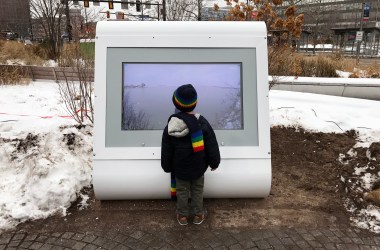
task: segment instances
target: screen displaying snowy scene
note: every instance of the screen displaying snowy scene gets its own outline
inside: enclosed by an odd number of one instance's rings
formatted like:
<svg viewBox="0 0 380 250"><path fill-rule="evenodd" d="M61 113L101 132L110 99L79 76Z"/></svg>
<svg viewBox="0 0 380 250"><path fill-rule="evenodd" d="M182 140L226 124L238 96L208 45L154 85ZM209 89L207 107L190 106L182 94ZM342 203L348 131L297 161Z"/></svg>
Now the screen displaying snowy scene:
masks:
<svg viewBox="0 0 380 250"><path fill-rule="evenodd" d="M242 102L242 67L241 63L123 63L122 130L163 130L167 123L169 116L176 112L172 100L172 96L176 88L184 84L192 84L196 89L198 96L198 102L194 111L204 116L216 130L238 130L243 129Z"/></svg>

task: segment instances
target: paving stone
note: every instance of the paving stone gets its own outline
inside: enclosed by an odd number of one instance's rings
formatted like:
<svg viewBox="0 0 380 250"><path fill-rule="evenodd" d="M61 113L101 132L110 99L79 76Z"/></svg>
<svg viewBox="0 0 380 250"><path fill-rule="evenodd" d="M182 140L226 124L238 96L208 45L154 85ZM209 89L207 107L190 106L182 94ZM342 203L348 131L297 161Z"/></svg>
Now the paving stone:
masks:
<svg viewBox="0 0 380 250"><path fill-rule="evenodd" d="M303 249L309 249L310 247L310 245L305 241L298 241L296 242L295 242L297 246L298 246Z"/></svg>
<svg viewBox="0 0 380 250"><path fill-rule="evenodd" d="M139 239L145 235L145 233L141 231L137 231L133 232L130 236L136 239Z"/></svg>
<svg viewBox="0 0 380 250"><path fill-rule="evenodd" d="M69 239L76 233L71 232L66 232L60 237L65 239Z"/></svg>
<svg viewBox="0 0 380 250"><path fill-rule="evenodd" d="M335 237L335 235L332 231L325 229L326 230L321 230L323 234L324 235L328 237Z"/></svg>
<svg viewBox="0 0 380 250"><path fill-rule="evenodd" d="M248 249L256 246L256 244L252 241L248 239L243 240L239 241L239 243L244 249Z"/></svg>
<svg viewBox="0 0 380 250"><path fill-rule="evenodd" d="M33 250L34 249L40 249L42 247L43 243L38 242L34 242L29 248Z"/></svg>
<svg viewBox="0 0 380 250"><path fill-rule="evenodd" d="M310 233L312 235L315 237L318 236L322 236L323 235L321 231L316 229L317 230L311 230Z"/></svg>
<svg viewBox="0 0 380 250"><path fill-rule="evenodd" d="M338 248L336 248L334 243L327 243L325 244L324 245L327 250L334 250Z"/></svg>
<svg viewBox="0 0 380 250"><path fill-rule="evenodd" d="M313 240L309 240L311 241L307 241L308 244L314 248L321 248L324 246L322 244L317 241Z"/></svg>
<svg viewBox="0 0 380 250"><path fill-rule="evenodd" d="M61 237L62 233L54 232L56 233L52 233L51 236L58 238Z"/></svg>
<svg viewBox="0 0 380 250"><path fill-rule="evenodd" d="M76 233L70 238L73 240L81 241L85 236L85 234L81 233Z"/></svg>
<svg viewBox="0 0 380 250"><path fill-rule="evenodd" d="M347 249L352 250L360 250L359 246L355 245L356 244L352 244L348 243L350 244L345 244L347 248Z"/></svg>
<svg viewBox="0 0 380 250"><path fill-rule="evenodd" d="M352 243L353 242L351 238L347 237L342 237L341 240L342 242L347 243Z"/></svg>
<svg viewBox="0 0 380 250"><path fill-rule="evenodd" d="M11 235L7 234L3 234L5 235L0 235L0 245L7 244L9 243L11 239Z"/></svg>
<svg viewBox="0 0 380 250"><path fill-rule="evenodd" d="M239 244L235 244L231 246L228 248L231 250L240 250L245 249Z"/></svg>
<svg viewBox="0 0 380 250"><path fill-rule="evenodd" d="M332 236L334 237L328 237L329 240L334 243L343 243L341 239L336 236Z"/></svg>
<svg viewBox="0 0 380 250"><path fill-rule="evenodd" d="M331 230L336 236L341 238L342 237L346 237L346 236L341 230L337 229L332 229L334 230Z"/></svg>
<svg viewBox="0 0 380 250"><path fill-rule="evenodd" d="M48 244L44 244L39 250L49 250L53 248L53 245Z"/></svg>
<svg viewBox="0 0 380 250"><path fill-rule="evenodd" d="M234 238L231 236L229 235L227 236L222 239L220 239L223 244L224 245L228 247L237 243L239 242Z"/></svg>
<svg viewBox="0 0 380 250"><path fill-rule="evenodd" d="M86 245L83 249L84 250L94 250L98 249L98 246L91 244Z"/></svg>
<svg viewBox="0 0 380 250"><path fill-rule="evenodd" d="M354 243L359 244L363 244L363 242L361 238L351 238Z"/></svg>
<svg viewBox="0 0 380 250"><path fill-rule="evenodd" d="M27 235L24 240L25 241L33 241L39 236L35 234L30 234L32 235Z"/></svg>
<svg viewBox="0 0 380 250"><path fill-rule="evenodd" d="M295 242L290 238L280 238L280 241L285 245L295 245Z"/></svg>
<svg viewBox="0 0 380 250"><path fill-rule="evenodd" d="M265 240L258 240L260 241L255 241L255 243L259 249L270 249L271 247L269 243Z"/></svg>
<svg viewBox="0 0 380 250"><path fill-rule="evenodd" d="M115 248L119 243L109 240L107 240L107 242L103 245L101 246L107 249L117 249Z"/></svg>
<svg viewBox="0 0 380 250"><path fill-rule="evenodd" d="M277 237L273 237L265 240L272 246L284 245L283 244Z"/></svg>
<svg viewBox="0 0 380 250"><path fill-rule="evenodd" d="M74 246L72 246L72 249L76 250L80 250L84 248L87 244L88 243L82 242L78 242L80 241L76 242Z"/></svg>
<svg viewBox="0 0 380 250"><path fill-rule="evenodd" d="M344 244L338 244L340 243L336 244L336 248L342 250L346 250L347 248L348 247Z"/></svg>
<svg viewBox="0 0 380 250"><path fill-rule="evenodd" d="M369 245L375 245L374 240L373 242L372 238L367 237L363 237L362 240L364 244Z"/></svg>
<svg viewBox="0 0 380 250"><path fill-rule="evenodd" d="M20 246L20 247L25 248L27 248L34 242L30 241L23 241Z"/></svg>
<svg viewBox="0 0 380 250"><path fill-rule="evenodd" d="M26 235L25 233L18 233L13 236L12 241L15 240L23 240Z"/></svg>
<svg viewBox="0 0 380 250"><path fill-rule="evenodd" d="M21 241L22 240L12 240L8 245L8 247L16 247L20 245Z"/></svg>
<svg viewBox="0 0 380 250"><path fill-rule="evenodd" d="M94 242L93 241L98 237L90 234L87 235L81 240L88 243Z"/></svg>
<svg viewBox="0 0 380 250"><path fill-rule="evenodd" d="M45 235L41 235L37 237L36 240L36 241L41 242L45 242L49 237Z"/></svg>

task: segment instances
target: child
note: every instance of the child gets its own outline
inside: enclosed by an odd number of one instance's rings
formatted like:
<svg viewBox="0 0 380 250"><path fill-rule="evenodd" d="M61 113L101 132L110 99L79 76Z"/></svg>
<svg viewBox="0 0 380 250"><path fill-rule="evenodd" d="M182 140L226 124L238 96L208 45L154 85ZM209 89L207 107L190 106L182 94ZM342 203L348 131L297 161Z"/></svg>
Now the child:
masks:
<svg viewBox="0 0 380 250"><path fill-rule="evenodd" d="M204 221L206 214L203 205L204 174L209 166L213 172L219 165L220 161L220 154L218 145L214 131L207 120L202 116L193 112L197 102L197 93L195 88L190 84L180 86L176 89L173 95L172 100L175 106L180 112L170 116L168 123L164 130L162 138L161 159L161 165L164 171L175 175L177 198L177 219L180 225L187 225L190 214L194 215L193 224L200 224ZM191 194L191 204L187 203Z"/></svg>

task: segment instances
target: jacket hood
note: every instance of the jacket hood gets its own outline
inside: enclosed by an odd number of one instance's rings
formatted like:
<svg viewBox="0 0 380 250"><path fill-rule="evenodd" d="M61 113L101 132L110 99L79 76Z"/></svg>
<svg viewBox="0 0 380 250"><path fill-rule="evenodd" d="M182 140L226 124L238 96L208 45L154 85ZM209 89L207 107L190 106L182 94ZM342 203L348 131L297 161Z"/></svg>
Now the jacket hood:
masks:
<svg viewBox="0 0 380 250"><path fill-rule="evenodd" d="M179 138L184 137L189 134L189 129L185 122L181 119L177 117L171 117L168 123L168 134L171 136ZM200 115L201 114L195 114L196 118L199 119Z"/></svg>
<svg viewBox="0 0 380 250"><path fill-rule="evenodd" d="M183 137L189 134L189 130L185 122L182 120L176 117L172 117L169 122L168 125L168 133L170 136L179 137Z"/></svg>

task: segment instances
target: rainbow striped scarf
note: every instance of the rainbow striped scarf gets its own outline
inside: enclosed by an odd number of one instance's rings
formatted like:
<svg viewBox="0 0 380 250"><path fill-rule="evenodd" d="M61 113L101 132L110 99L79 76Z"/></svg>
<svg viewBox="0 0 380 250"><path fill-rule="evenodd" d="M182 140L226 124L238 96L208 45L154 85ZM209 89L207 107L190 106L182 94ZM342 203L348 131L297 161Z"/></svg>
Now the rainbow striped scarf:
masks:
<svg viewBox="0 0 380 250"><path fill-rule="evenodd" d="M199 130L193 133L191 133L191 137L193 150L195 152L203 151L204 149L204 147L203 134L201 129L199 129Z"/></svg>

